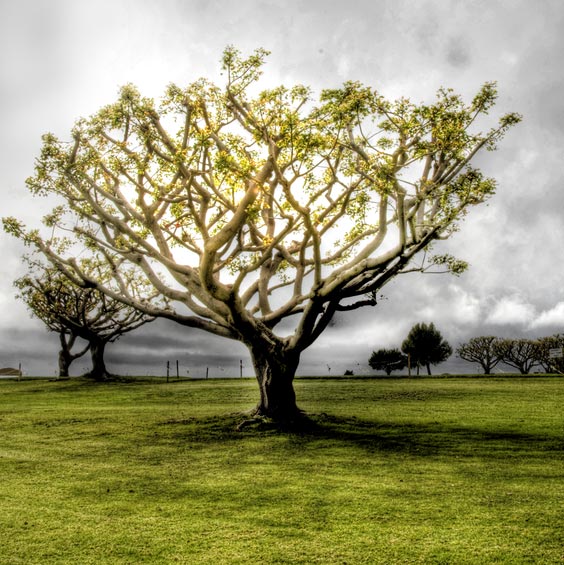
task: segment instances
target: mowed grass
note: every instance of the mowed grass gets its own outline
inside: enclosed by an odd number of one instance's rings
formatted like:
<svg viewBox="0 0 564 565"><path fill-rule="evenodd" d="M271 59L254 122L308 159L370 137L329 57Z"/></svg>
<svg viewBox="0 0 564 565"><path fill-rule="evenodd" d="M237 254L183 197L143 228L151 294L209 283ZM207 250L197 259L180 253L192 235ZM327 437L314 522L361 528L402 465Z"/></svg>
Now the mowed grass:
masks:
<svg viewBox="0 0 564 565"><path fill-rule="evenodd" d="M298 379L296 387L300 405L311 414L317 426L304 433L281 432L264 425L235 430L243 411L253 407L258 391L253 380L215 380L174 383L138 382L94 385L85 381L0 381L0 564L251 564L564 563L564 380L556 378L340 379Z"/></svg>

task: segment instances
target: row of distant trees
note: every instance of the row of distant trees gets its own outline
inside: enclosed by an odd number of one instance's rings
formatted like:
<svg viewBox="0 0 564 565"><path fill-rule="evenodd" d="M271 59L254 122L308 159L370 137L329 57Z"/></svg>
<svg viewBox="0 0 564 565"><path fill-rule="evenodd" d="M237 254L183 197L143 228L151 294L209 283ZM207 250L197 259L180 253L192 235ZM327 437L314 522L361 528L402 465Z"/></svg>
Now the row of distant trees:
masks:
<svg viewBox="0 0 564 565"><path fill-rule="evenodd" d="M456 352L460 358L466 361L479 364L483 370L485 374L491 374L492 370L499 364L504 364L514 368L522 374L528 374L534 369L540 369L546 372L564 373L564 357L551 357L551 350L560 349L560 355L564 346L564 334L554 334L556 335L532 339L512 339L489 336L474 337L467 342L460 345Z"/></svg>
<svg viewBox="0 0 564 565"><path fill-rule="evenodd" d="M457 348L456 355L466 361L479 364L485 374L490 374L498 364L504 364L513 368L523 374L528 374L534 369L540 369L546 372L564 373L564 359L550 354L556 350L564 348L564 334L555 335L534 339L512 339L493 336L481 336L472 338ZM436 365L448 359L453 353L452 348L433 324L420 323L413 326L400 348L374 350L369 360L369 364L374 370L383 371L388 375L395 371L415 368L418 375L421 367L425 367L429 376L431 372L431 365Z"/></svg>

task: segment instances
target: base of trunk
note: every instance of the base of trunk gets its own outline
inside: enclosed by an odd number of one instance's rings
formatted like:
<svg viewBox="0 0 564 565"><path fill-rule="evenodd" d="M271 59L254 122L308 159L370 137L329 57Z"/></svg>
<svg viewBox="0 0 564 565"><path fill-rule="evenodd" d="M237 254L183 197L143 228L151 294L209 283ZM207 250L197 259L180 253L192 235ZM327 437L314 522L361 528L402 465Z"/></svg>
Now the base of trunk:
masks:
<svg viewBox="0 0 564 565"><path fill-rule="evenodd" d="M251 413L253 418L273 420L271 421L286 423L299 422L307 418L304 412L295 405L289 408L280 409L276 410L266 409L259 403Z"/></svg>
<svg viewBox="0 0 564 565"><path fill-rule="evenodd" d="M244 415L247 416L236 426L237 432L244 429L265 430L277 430L287 432L302 432L310 430L314 428L315 424L306 413L298 409L290 416L287 414L279 415L275 417L268 416L261 413L258 407Z"/></svg>
<svg viewBox="0 0 564 565"><path fill-rule="evenodd" d="M281 422L290 422L302 419L304 414L302 410L298 408L292 383L285 383L284 390L273 391L272 383L263 383L261 387L261 398L252 414L255 417L266 418ZM279 388L278 386L273 388Z"/></svg>
<svg viewBox="0 0 564 565"><path fill-rule="evenodd" d="M302 411L298 408L293 384L294 377L299 363L299 354L263 342L249 346L259 387L260 399L254 411L254 418L266 418L284 424L290 424L303 420L304 416Z"/></svg>
<svg viewBox="0 0 564 565"><path fill-rule="evenodd" d="M117 376L105 371L101 372L95 371L91 371L85 374L81 377L88 379L101 382L109 381L115 378Z"/></svg>
<svg viewBox="0 0 564 565"><path fill-rule="evenodd" d="M101 381L109 380L114 376L107 371L104 359L106 341L90 340L90 349L92 364L92 370L83 376L92 380Z"/></svg>

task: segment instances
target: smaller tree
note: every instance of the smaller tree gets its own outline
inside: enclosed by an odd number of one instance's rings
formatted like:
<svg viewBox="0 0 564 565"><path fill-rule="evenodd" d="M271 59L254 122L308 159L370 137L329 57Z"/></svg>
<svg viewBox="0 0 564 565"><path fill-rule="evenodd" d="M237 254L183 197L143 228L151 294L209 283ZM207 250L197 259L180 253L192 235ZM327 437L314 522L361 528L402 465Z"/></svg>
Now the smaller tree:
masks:
<svg viewBox="0 0 564 565"><path fill-rule="evenodd" d="M75 284L58 269L46 266L42 262L24 258L30 268L30 274L16 280L14 284L22 292L17 297L22 298L33 314L45 323L48 329L59 333L61 346L59 357L59 376L68 376L70 363L90 350L92 362L92 369L86 376L98 380L102 380L110 376L104 361L105 346L109 343L115 341L124 334L129 332L155 319L120 301L114 300L93 288L84 288ZM133 292L142 292L145 286L138 279L132 278L127 272L121 274L121 280L124 285L128 285ZM91 259L81 261L85 269L98 271L102 268L101 264ZM75 354L71 351L77 338L83 339L88 345L81 351Z"/></svg>
<svg viewBox="0 0 564 565"><path fill-rule="evenodd" d="M466 343L461 344L456 351L458 357L466 361L480 364L485 374L490 375L493 369L501 360L499 353L495 346L498 338L494 336L481 336L472 338Z"/></svg>
<svg viewBox="0 0 564 565"><path fill-rule="evenodd" d="M57 312L64 308L70 297L68 290L68 284L59 277L55 276L55 271L46 268L42 276L35 277L31 276L24 276L14 281L14 285L21 292L16 296L25 302L32 314L42 321L50 331L58 333L61 347L58 357L59 377L69 377L69 369L73 361L81 357L88 351L90 344L77 352L72 351L78 337L77 333L65 324Z"/></svg>
<svg viewBox="0 0 564 565"><path fill-rule="evenodd" d="M550 350L553 349L564 348L564 334L554 334L556 335L540 338L537 342L539 347L538 352L538 362L545 372L557 372L564 375L564 357L558 357L554 358L550 357Z"/></svg>
<svg viewBox="0 0 564 565"><path fill-rule="evenodd" d="M407 357L404 355L397 349L380 349L377 351L373 351L369 360L369 364L371 368L377 371L385 371L388 376L394 371L399 371L403 369L407 366Z"/></svg>
<svg viewBox="0 0 564 565"><path fill-rule="evenodd" d="M504 363L516 369L522 374L529 374L533 367L540 364L539 359L541 355L541 348L539 342L535 340L525 339L500 339L495 342L494 352L500 359Z"/></svg>
<svg viewBox="0 0 564 565"><path fill-rule="evenodd" d="M419 376L419 370L421 366L425 366L429 375L431 375L431 365L436 365L446 360L452 353L452 348L435 327L433 323L428 324L420 323L412 327L407 337L402 344L401 351L409 357L411 366L415 365L417 368L417 373Z"/></svg>

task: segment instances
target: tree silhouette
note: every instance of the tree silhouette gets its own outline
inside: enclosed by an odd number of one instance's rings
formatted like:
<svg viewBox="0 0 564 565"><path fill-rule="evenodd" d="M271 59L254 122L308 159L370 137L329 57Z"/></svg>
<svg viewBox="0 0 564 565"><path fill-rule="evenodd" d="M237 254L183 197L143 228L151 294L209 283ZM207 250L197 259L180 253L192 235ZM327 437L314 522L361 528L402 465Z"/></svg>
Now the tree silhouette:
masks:
<svg viewBox="0 0 564 565"><path fill-rule="evenodd" d="M394 371L399 371L403 369L407 366L407 357L400 352L399 349L381 349L377 351L373 351L369 360L370 367L377 371L384 370L388 376Z"/></svg>
<svg viewBox="0 0 564 565"><path fill-rule="evenodd" d="M430 324L420 323L412 327L407 337L402 344L401 351L409 357L411 365L416 365L418 376L420 366L425 366L429 375L431 375L431 365L436 365L446 360L452 353L452 348L435 327L433 323Z"/></svg>
<svg viewBox="0 0 564 565"><path fill-rule="evenodd" d="M564 334L553 334L555 335L540 338L537 342L539 346L538 355L538 361L545 372L553 372L555 371L561 374L564 374L564 357L550 357L550 350L560 349L561 353L564 348Z"/></svg>
<svg viewBox="0 0 564 565"><path fill-rule="evenodd" d="M486 374L491 374L492 370L501 360L498 349L496 348L497 338L493 336L481 336L472 338L466 343L460 345L456 352L460 358L469 362L479 363Z"/></svg>
<svg viewBox="0 0 564 565"><path fill-rule="evenodd" d="M91 118L77 121L70 143L46 134L34 176L27 181L32 193L58 195L66 203L49 216L49 236L27 229L14 218L4 218L5 230L37 246L71 278L148 313L244 343L250 351L260 391L256 414L282 420L300 420L293 384L301 353L323 333L336 313L376 304L376 292L399 274L433 268L459 273L466 264L446 255L431 257L429 263L415 262L435 239L448 237L469 208L487 200L495 191L495 183L469 164L481 149L494 149L507 130L521 119L517 114L507 114L488 132L475 126L479 116L487 114L497 99L495 83L486 83L468 104L450 90L441 88L433 104L415 104L403 98L392 102L359 82L346 82L342 87L323 90L316 102L310 89L303 85L256 90L267 52L259 50L245 59L235 48L227 48L222 60L225 84L221 87L202 79L184 88L171 84L160 104L143 97L131 84L123 88L116 103L106 106ZM62 245L58 234L73 232L76 243L106 254L110 272L117 274L128 264L169 301L165 308L136 299L121 285L113 286L83 271L73 258L72 247Z"/></svg>
<svg viewBox="0 0 564 565"><path fill-rule="evenodd" d="M500 358L502 362L516 369L522 374L528 374L534 366L539 365L542 354L540 345L538 341L527 339L500 339L495 342L494 348L496 355Z"/></svg>
<svg viewBox="0 0 564 565"><path fill-rule="evenodd" d="M45 324L49 330L58 333L61 347L58 357L58 368L60 377L69 377L69 368L73 361L82 356L89 350L89 344L77 352L72 351L78 336L75 332L65 325L56 313L64 302L70 297L67 289L68 281L64 280L55 281L51 280L53 272L46 272L44 277L36 278L29 276L22 277L13 282L20 291L19 297L26 303L31 312Z"/></svg>
<svg viewBox="0 0 564 565"><path fill-rule="evenodd" d="M92 365L91 371L86 375L96 380L102 380L110 376L105 364L104 353L107 344L116 340L123 335L154 319L146 314L107 296L94 288L83 288L73 283L56 268L46 266L39 262L28 261L32 273L16 280L14 284L20 291L19 297L23 300L34 315L45 323L48 329L59 334L61 346L59 354L59 376L68 376L70 363L90 350ZM88 345L77 353L72 353L72 348L77 338L82 338ZM100 267L83 264L82 269L91 271ZM130 286L134 281L129 281Z"/></svg>

